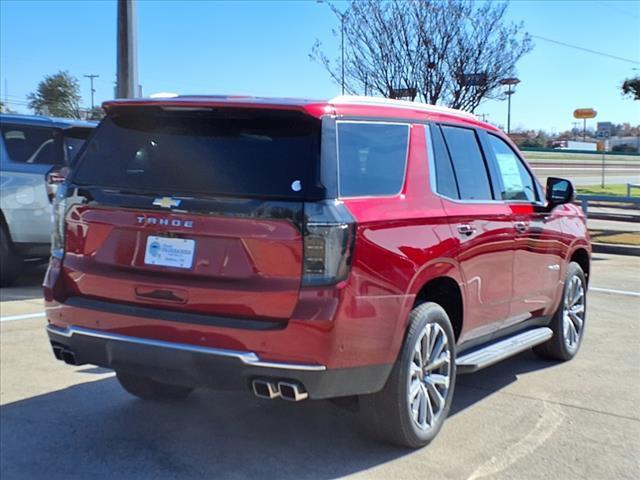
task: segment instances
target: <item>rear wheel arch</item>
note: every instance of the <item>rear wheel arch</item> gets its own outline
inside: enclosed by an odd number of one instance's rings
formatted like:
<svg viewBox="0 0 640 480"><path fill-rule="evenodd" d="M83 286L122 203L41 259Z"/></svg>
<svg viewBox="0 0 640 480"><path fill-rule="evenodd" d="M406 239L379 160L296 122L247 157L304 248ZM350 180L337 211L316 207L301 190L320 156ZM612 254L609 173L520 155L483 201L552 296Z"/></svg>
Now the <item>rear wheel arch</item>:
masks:
<svg viewBox="0 0 640 480"><path fill-rule="evenodd" d="M463 326L464 309L463 294L459 284L455 279L449 276L440 276L430 279L420 288L415 298L414 306L427 302L432 302L438 304L444 309L448 316L452 325L456 342L460 337Z"/></svg>
<svg viewBox="0 0 640 480"><path fill-rule="evenodd" d="M574 262L578 264L581 268L584 273L586 280L587 284L589 283L590 275L590 256L587 250L582 247L577 247L572 253L569 259L569 262Z"/></svg>

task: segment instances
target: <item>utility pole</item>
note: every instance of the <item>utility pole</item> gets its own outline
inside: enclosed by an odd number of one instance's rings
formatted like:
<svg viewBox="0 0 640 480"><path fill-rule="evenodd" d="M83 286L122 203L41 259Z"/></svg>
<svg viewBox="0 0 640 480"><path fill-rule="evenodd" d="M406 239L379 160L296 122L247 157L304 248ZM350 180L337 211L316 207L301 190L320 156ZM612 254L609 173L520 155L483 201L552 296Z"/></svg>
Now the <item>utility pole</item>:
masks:
<svg viewBox="0 0 640 480"><path fill-rule="evenodd" d="M488 118L489 114L483 113L482 114L478 114L478 115L484 123L485 122L487 121L487 116Z"/></svg>
<svg viewBox="0 0 640 480"><path fill-rule="evenodd" d="M96 91L94 88L94 80L95 78L99 78L99 75L95 74L85 74L84 77L89 78L90 82L91 94L91 111L93 111L94 107L94 95Z"/></svg>
<svg viewBox="0 0 640 480"><path fill-rule="evenodd" d="M136 4L134 0L118 0L117 9L117 81L116 98L133 98L137 96L138 86L137 55Z"/></svg>

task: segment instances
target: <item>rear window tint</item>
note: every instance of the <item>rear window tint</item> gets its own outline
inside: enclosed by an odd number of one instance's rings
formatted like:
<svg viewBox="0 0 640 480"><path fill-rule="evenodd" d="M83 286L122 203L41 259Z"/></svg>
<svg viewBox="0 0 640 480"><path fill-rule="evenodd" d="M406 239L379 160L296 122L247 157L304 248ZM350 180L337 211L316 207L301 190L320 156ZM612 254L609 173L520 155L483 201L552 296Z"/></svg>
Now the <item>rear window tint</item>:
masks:
<svg viewBox="0 0 640 480"><path fill-rule="evenodd" d="M376 195L392 195L397 194L401 191L404 179L408 142L409 126L405 124L394 124L351 122L338 122L338 131L339 190L341 196L346 197Z"/></svg>
<svg viewBox="0 0 640 480"><path fill-rule="evenodd" d="M461 199L476 200L489 200L493 199L487 168L474 130L465 128L446 126L442 126L442 130L453 165Z"/></svg>
<svg viewBox="0 0 640 480"><path fill-rule="evenodd" d="M73 180L77 184L104 186L136 191L140 190L176 194L194 194L296 198L319 197L322 189L318 181L320 150L320 121L294 112L264 112L233 110L222 112L169 112L155 110L148 112L141 111L111 115L104 120L78 159L78 168Z"/></svg>
<svg viewBox="0 0 640 480"><path fill-rule="evenodd" d="M453 199L460 199L457 184L457 183L450 158L439 126L435 125L431 129L431 137L433 144L433 149L436 179L436 191L440 194Z"/></svg>

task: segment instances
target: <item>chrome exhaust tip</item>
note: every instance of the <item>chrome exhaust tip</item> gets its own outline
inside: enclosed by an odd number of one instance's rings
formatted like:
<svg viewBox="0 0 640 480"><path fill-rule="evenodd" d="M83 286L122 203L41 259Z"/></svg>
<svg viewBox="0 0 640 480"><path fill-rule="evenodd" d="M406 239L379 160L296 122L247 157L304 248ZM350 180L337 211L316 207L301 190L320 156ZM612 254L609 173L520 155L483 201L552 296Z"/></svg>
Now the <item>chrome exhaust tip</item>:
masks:
<svg viewBox="0 0 640 480"><path fill-rule="evenodd" d="M65 363L71 365L77 365L77 363L75 355L72 351L67 349L63 349L62 352L62 358Z"/></svg>
<svg viewBox="0 0 640 480"><path fill-rule="evenodd" d="M52 345L52 347L53 353L56 359L62 361L63 359L63 349L61 346L57 345Z"/></svg>
<svg viewBox="0 0 640 480"><path fill-rule="evenodd" d="M252 388L255 395L260 398L269 399L274 399L279 397L280 393L278 387L276 383L265 380L259 379L254 379L252 382Z"/></svg>
<svg viewBox="0 0 640 480"><path fill-rule="evenodd" d="M308 393L304 389L302 385L296 383L284 382L278 382L278 388L281 398L288 401L292 401L296 402L304 400L308 398Z"/></svg>

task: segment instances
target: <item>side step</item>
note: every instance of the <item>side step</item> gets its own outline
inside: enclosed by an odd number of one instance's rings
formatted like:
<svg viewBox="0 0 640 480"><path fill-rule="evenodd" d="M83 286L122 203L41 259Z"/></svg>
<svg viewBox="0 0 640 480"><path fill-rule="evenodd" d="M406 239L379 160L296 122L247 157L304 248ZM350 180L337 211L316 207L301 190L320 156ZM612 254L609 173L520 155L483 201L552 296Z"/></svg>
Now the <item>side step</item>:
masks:
<svg viewBox="0 0 640 480"><path fill-rule="evenodd" d="M468 353L464 353L456 359L458 374L471 373L489 366L544 342L551 338L553 334L551 329L547 327L540 327L490 344L484 347Z"/></svg>

